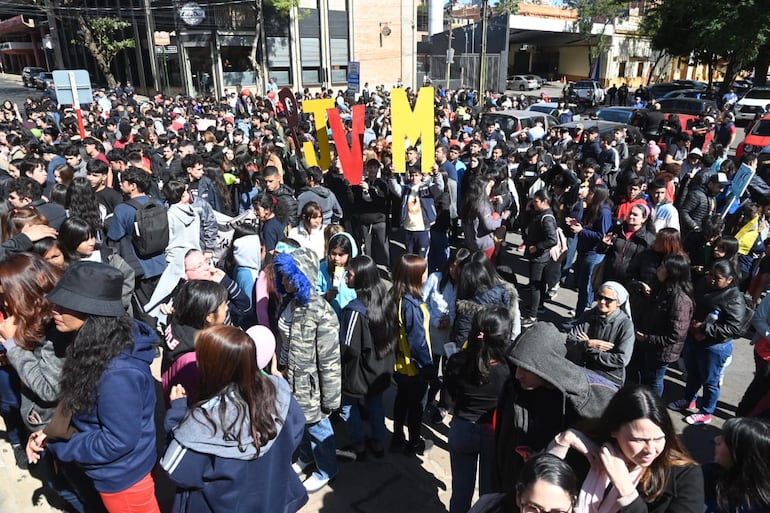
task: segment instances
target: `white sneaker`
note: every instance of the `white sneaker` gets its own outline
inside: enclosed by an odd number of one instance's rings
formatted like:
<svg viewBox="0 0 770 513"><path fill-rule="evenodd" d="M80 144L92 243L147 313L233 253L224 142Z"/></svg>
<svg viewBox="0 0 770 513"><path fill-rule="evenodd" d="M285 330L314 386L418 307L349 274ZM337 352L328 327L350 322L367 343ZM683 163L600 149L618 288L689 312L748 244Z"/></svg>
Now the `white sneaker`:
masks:
<svg viewBox="0 0 770 513"><path fill-rule="evenodd" d="M325 487L328 483L330 479L324 479L320 478L314 473L307 479L302 483L308 493L313 493L318 491Z"/></svg>
<svg viewBox="0 0 770 513"><path fill-rule="evenodd" d="M297 461L292 464L292 468L297 475L301 475L306 468L311 465L312 462L305 462L300 459L297 460Z"/></svg>

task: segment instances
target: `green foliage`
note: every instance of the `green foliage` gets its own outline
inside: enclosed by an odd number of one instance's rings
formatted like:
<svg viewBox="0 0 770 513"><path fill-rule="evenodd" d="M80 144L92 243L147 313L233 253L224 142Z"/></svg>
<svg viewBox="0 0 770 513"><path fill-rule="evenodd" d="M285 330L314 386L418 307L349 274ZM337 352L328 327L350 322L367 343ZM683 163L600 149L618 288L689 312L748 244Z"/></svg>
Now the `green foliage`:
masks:
<svg viewBox="0 0 770 513"><path fill-rule="evenodd" d="M651 3L642 25L643 31L651 37L653 48L664 51L672 55L692 56L698 62L712 64L720 57L729 61L725 82L729 83L737 72L757 57L760 48L770 41L770 11L765 0L744 0L735 3L718 0L664 0L656 4Z"/></svg>
<svg viewBox="0 0 770 513"><path fill-rule="evenodd" d="M494 11L496 15L513 15L518 13L519 9L519 0L499 0L494 7Z"/></svg>
<svg viewBox="0 0 770 513"><path fill-rule="evenodd" d="M299 0L263 0L272 6L282 15L288 16L292 8L299 6Z"/></svg>
<svg viewBox="0 0 770 513"><path fill-rule="evenodd" d="M594 60L607 49L610 39L606 32L606 28L613 23L615 19L623 15L628 7L627 3L620 0L564 0L563 7L569 9L577 10L577 19L574 25L575 30L582 35L588 45L589 53L589 70ZM594 33L594 26L601 27L601 32Z"/></svg>
<svg viewBox="0 0 770 513"><path fill-rule="evenodd" d="M131 25L131 24L116 17L104 17L102 18L85 18L85 28L90 33L90 37L86 37L85 46L93 51L97 51L107 64L108 66L119 52L128 48L135 48L136 42L132 39L114 39L116 35ZM76 41L73 41L74 44L83 44Z"/></svg>

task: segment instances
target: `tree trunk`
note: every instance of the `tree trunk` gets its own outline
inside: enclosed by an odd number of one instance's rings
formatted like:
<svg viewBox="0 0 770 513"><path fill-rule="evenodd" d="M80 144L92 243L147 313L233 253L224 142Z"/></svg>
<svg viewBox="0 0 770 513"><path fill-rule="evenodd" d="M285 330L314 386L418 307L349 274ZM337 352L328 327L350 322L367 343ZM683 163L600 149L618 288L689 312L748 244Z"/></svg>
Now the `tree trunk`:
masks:
<svg viewBox="0 0 770 513"><path fill-rule="evenodd" d="M78 20L84 35L85 47L89 50L106 79L109 88L114 88L117 82L110 68L111 60L108 60L99 48L83 16L79 15Z"/></svg>
<svg viewBox="0 0 770 513"><path fill-rule="evenodd" d="M765 86L767 83L767 75L770 68L770 43L765 43L759 50L755 63L755 67L754 86Z"/></svg>

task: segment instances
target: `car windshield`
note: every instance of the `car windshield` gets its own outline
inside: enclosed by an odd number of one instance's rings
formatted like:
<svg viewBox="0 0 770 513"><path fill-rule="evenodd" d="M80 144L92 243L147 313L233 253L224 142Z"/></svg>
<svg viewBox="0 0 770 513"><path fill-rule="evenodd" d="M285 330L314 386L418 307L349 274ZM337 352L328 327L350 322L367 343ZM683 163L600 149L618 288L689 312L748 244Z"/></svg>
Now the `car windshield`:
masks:
<svg viewBox="0 0 770 513"><path fill-rule="evenodd" d="M770 136L770 120L760 120L751 131L751 134L762 137L766 137Z"/></svg>
<svg viewBox="0 0 770 513"><path fill-rule="evenodd" d="M580 88L589 88L593 86L592 82L588 81L580 81L575 84L575 87Z"/></svg>
<svg viewBox="0 0 770 513"><path fill-rule="evenodd" d="M759 90L755 89L756 90L749 91L744 98L749 99L753 99L770 100L770 89L763 89Z"/></svg>
<svg viewBox="0 0 770 513"><path fill-rule="evenodd" d="M603 110L597 111L597 117L602 120L609 121L618 122L622 122L626 123L630 121L633 113L625 111Z"/></svg>
<svg viewBox="0 0 770 513"><path fill-rule="evenodd" d="M539 112L546 113L550 114L554 109L553 107L537 105L533 105L529 107L529 110Z"/></svg>

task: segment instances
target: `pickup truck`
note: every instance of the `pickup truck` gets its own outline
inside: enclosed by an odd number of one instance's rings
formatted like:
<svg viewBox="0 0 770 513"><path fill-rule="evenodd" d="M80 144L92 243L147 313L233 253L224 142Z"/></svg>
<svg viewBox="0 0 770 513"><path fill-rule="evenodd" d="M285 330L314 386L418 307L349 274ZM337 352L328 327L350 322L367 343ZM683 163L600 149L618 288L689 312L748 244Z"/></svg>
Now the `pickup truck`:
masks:
<svg viewBox="0 0 770 513"><path fill-rule="evenodd" d="M599 82L591 80L582 80L574 83L573 90L578 102L590 104L592 107L604 102L606 93Z"/></svg>

